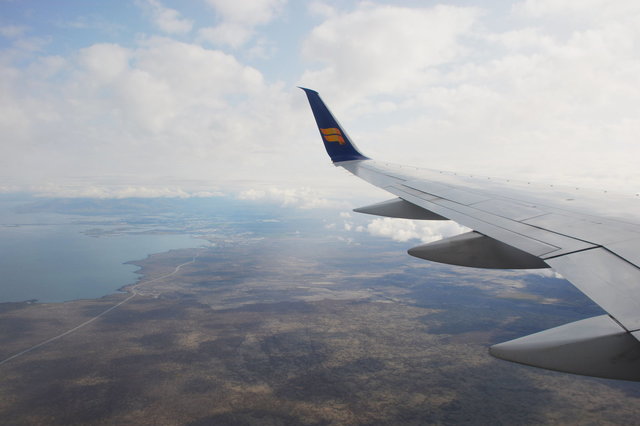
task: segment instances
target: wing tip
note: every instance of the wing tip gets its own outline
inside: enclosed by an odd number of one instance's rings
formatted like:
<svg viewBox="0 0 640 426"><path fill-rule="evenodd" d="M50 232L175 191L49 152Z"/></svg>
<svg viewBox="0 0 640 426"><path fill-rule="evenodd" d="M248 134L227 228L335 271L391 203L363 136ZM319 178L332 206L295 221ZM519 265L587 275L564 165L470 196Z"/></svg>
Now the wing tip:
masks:
<svg viewBox="0 0 640 426"><path fill-rule="evenodd" d="M305 92L322 138L325 148L333 163L339 163L347 161L360 160L366 160L370 159L360 152L325 104L317 91L299 86L297 87Z"/></svg>
<svg viewBox="0 0 640 426"><path fill-rule="evenodd" d="M312 89L307 88L300 86L296 86L300 89L306 92L307 93L311 93L318 94L318 92Z"/></svg>

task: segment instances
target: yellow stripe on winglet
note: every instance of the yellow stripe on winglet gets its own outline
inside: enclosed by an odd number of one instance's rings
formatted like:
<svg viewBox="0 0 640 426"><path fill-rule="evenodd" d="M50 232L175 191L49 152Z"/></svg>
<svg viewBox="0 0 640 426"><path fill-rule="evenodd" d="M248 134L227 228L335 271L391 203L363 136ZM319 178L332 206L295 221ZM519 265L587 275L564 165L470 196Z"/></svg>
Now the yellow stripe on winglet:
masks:
<svg viewBox="0 0 640 426"><path fill-rule="evenodd" d="M345 142L342 136L338 135L329 135L325 134L324 137L327 142L337 142L341 145L343 145L346 143Z"/></svg>
<svg viewBox="0 0 640 426"><path fill-rule="evenodd" d="M325 135L340 135L342 134L340 130L337 128L328 128L324 129L320 129L321 133Z"/></svg>

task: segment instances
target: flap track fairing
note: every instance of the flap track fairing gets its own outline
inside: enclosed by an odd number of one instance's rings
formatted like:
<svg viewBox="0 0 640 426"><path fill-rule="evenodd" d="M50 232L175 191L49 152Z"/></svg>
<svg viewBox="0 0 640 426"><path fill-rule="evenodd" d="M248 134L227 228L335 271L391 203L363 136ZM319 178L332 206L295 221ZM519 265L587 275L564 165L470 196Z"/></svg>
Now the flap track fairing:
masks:
<svg viewBox="0 0 640 426"><path fill-rule="evenodd" d="M601 315L561 326L492 346L490 350L491 355L501 359L542 368L571 373L605 378L640 381L640 342L635 338L608 315Z"/></svg>
<svg viewBox="0 0 640 426"><path fill-rule="evenodd" d="M446 264L479 268L498 269L537 269L550 267L542 259L507 244L474 231L466 233L415 247L407 251L411 255L423 259Z"/></svg>
<svg viewBox="0 0 640 426"><path fill-rule="evenodd" d="M448 220L448 219L440 215L411 203L401 198L395 198L390 200L354 209L354 212L369 214L387 217L424 220Z"/></svg>

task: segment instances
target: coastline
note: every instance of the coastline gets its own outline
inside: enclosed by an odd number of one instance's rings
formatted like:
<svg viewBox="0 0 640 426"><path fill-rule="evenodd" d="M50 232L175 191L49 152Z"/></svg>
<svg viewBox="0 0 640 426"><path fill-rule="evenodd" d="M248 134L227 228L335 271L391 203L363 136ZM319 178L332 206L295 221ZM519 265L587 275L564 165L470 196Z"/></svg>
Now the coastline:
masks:
<svg viewBox="0 0 640 426"><path fill-rule="evenodd" d="M0 243L0 249L8 255L0 261L0 269L5 275L1 296L0 304L31 301L37 303L59 303L75 300L92 299L119 292L129 286L134 285L142 278L139 264L153 255L176 249L196 248L201 245L201 240L188 233L174 234L130 234L97 238L87 236L81 233L83 225L65 225L62 230L60 226L48 225L39 229L37 234L29 230L21 231ZM15 249L7 241L12 241Z"/></svg>

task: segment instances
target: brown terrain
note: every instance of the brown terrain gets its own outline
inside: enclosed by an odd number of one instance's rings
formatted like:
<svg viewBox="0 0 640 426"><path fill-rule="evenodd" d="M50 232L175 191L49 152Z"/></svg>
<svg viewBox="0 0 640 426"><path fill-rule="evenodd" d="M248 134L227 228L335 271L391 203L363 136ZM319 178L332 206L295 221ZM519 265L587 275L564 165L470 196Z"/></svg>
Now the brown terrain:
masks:
<svg viewBox="0 0 640 426"><path fill-rule="evenodd" d="M488 345L531 332L526 324L537 321L539 329L568 321L557 314L576 307L570 302L539 296L521 276L505 272L498 275L473 270L449 269L403 258L404 254L360 249L336 254L327 247L308 254L296 238L282 238L278 242L256 241L213 248L169 251L139 262L141 280L121 293L94 300L80 300L63 303L0 303L0 361L0 408L1 423L14 425L99 424L207 425L444 424L594 424L635 423L640 416L640 388L637 384L581 377L525 367L490 358L487 352ZM75 331L9 360L14 355L78 326L129 297L128 301ZM372 261L349 269L351 261L364 252Z"/></svg>

